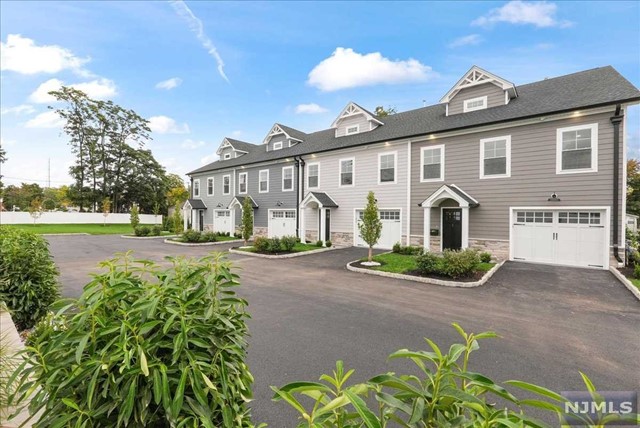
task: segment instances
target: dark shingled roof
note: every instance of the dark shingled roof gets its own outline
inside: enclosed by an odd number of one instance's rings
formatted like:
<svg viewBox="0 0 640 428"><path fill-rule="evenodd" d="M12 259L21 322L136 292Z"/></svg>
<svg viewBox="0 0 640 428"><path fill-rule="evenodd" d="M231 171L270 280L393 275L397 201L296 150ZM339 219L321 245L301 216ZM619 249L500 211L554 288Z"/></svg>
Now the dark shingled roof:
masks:
<svg viewBox="0 0 640 428"><path fill-rule="evenodd" d="M293 128L277 123L277 125L291 137L298 140L305 141L307 137L307 134L303 132Z"/></svg>
<svg viewBox="0 0 640 428"><path fill-rule="evenodd" d="M254 144L234 139L230 138L226 138L227 141L232 145L234 149L242 151L248 152L260 146Z"/></svg>
<svg viewBox="0 0 640 428"><path fill-rule="evenodd" d="M454 185L447 185L447 188L454 192L466 201L469 205L469 207L475 207L479 206L479 202L471 198L464 192L456 186Z"/></svg>
<svg viewBox="0 0 640 428"><path fill-rule="evenodd" d="M207 208L203 201L200 199L188 199L188 201L190 205L193 209L205 209Z"/></svg>
<svg viewBox="0 0 640 428"><path fill-rule="evenodd" d="M325 193L321 192L310 192L318 201L324 208L338 208L338 206L334 200L329 196Z"/></svg>
<svg viewBox="0 0 640 428"><path fill-rule="evenodd" d="M610 66L606 66L524 85L517 87L518 97L513 99L506 105L450 116L445 116L445 103L399 113L384 117L384 124L371 131L337 138L332 128L312 133L305 134L304 142L287 149L267 152L264 148L251 151L247 154L235 159L214 162L192 171L189 175L203 172L236 167L237 166L362 145L473 127L587 108L640 100L640 91ZM291 128L286 127L288 133Z"/></svg>
<svg viewBox="0 0 640 428"><path fill-rule="evenodd" d="M240 205L242 205L244 204L245 196L235 196L234 199L236 199ZM255 201L251 196L248 196L252 204L253 209L254 208L258 208L258 206Z"/></svg>

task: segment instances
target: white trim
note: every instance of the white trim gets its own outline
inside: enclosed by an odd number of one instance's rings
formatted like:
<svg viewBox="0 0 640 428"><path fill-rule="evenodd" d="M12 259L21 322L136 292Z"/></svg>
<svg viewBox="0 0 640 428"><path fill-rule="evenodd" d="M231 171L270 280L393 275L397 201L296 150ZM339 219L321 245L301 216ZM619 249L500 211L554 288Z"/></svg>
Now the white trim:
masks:
<svg viewBox="0 0 640 428"><path fill-rule="evenodd" d="M445 106L445 116L449 116L449 105L448 102Z"/></svg>
<svg viewBox="0 0 640 428"><path fill-rule="evenodd" d="M482 179L507 178L511 177L511 135L504 136L498 137L493 137L480 140L480 174L479 178ZM485 175L484 168L484 147L487 142L506 141L506 170L505 174Z"/></svg>
<svg viewBox="0 0 640 428"><path fill-rule="evenodd" d="M222 184L222 194L225 195L230 195L231 193L231 175L229 174L227 175L223 175ZM225 178L228 178L229 181L228 186L228 190L229 191L225 192Z"/></svg>
<svg viewBox="0 0 640 428"><path fill-rule="evenodd" d="M507 105L510 101L510 97L508 91L505 90L504 92L505 94L505 105Z"/></svg>
<svg viewBox="0 0 640 428"><path fill-rule="evenodd" d="M283 141L277 141L273 143L272 150L281 150L283 147Z"/></svg>
<svg viewBox="0 0 640 428"><path fill-rule="evenodd" d="M306 167L307 167L306 181L306 185L307 189L319 189L320 187L320 162L314 162L310 163L307 163ZM309 172L309 168L312 166L317 166L317 178L318 178L317 182L318 186L311 187L309 184L309 179L310 175Z"/></svg>
<svg viewBox="0 0 640 428"><path fill-rule="evenodd" d="M469 203L463 198L455 192L451 191L448 185L443 185L437 190L428 198L419 205L425 208L429 208L439 206L442 200L449 199L453 199L458 203L460 207L468 207ZM456 185L455 187L460 190ZM470 197L470 199L474 199Z"/></svg>
<svg viewBox="0 0 640 428"><path fill-rule="evenodd" d="M509 260L514 260L513 253L513 236L514 212L519 210L540 211L605 211L605 217L602 222L605 229L604 250L603 269L609 269L611 249L611 207L607 206L522 206L509 206ZM549 263L526 261L531 263L546 264L551 264ZM556 219L554 215L554 223L551 224L556 224ZM585 267L579 266L571 265L574 267ZM552 264L556 266L561 264Z"/></svg>
<svg viewBox="0 0 640 428"><path fill-rule="evenodd" d="M275 123L263 141L263 144L267 144L273 136L283 134L287 139L291 140L295 140L301 142L302 140L295 138L291 137L286 131L284 131L278 123Z"/></svg>
<svg viewBox="0 0 640 428"><path fill-rule="evenodd" d="M352 135L356 134L360 132L359 124L355 124L357 125L353 125L347 126L345 128L345 135ZM349 129L353 129L351 128L356 128L355 131L353 131L349 132Z"/></svg>
<svg viewBox="0 0 640 428"><path fill-rule="evenodd" d="M517 97L517 92L514 84L502 78L479 67L474 65L467 71L445 95L440 101L440 103L447 103L460 91L467 88L488 83L491 83L508 92L513 90L513 95Z"/></svg>
<svg viewBox="0 0 640 428"><path fill-rule="evenodd" d="M374 116L366 111L355 103L353 102L349 102L332 123L330 128L338 128L338 123L343 119L361 114L369 121L375 122L383 126L383 123Z"/></svg>
<svg viewBox="0 0 640 428"><path fill-rule="evenodd" d="M397 184L398 180L398 170L397 166L398 162L398 151L387 151L385 152L378 153L378 185L388 185ZM394 177L393 181L389 181L383 182L381 180L381 157L390 155L394 155Z"/></svg>
<svg viewBox="0 0 640 428"><path fill-rule="evenodd" d="M242 208L243 204L238 201L237 197L233 197L227 208L227 209L232 210L236 208ZM250 199L252 203L252 208L256 209L259 207L255 200L249 195L245 197Z"/></svg>
<svg viewBox="0 0 640 428"><path fill-rule="evenodd" d="M225 155L224 153L223 160L227 160L231 159L231 153L226 153Z"/></svg>
<svg viewBox="0 0 640 428"><path fill-rule="evenodd" d="M622 129L620 131L622 134L622 188L619 194L622 200L622 208L619 214L621 217L620 224L625 226L620 227L620 235L618 244L624 248L626 244L625 237L626 239L626 212L627 206L626 202L627 188L627 151L626 140L627 128L626 130L627 122L627 109L622 108L621 112L623 115ZM624 257L626 263L626 252L622 251ZM617 168L619 166L613 166Z"/></svg>
<svg viewBox="0 0 640 428"><path fill-rule="evenodd" d="M419 174L421 183L430 182L439 182L444 181L445 177L445 145L443 144L436 145L426 146L420 148L420 169ZM423 175L424 173L424 152L428 150L432 150L435 149L440 149L440 166L441 164L440 173L440 177L438 178L425 179Z"/></svg>
<svg viewBox="0 0 640 428"><path fill-rule="evenodd" d="M207 177L207 193L206 191L207 196L214 196L215 192L215 182L214 177ZM209 182L211 182L211 192L209 192Z"/></svg>
<svg viewBox="0 0 640 428"><path fill-rule="evenodd" d="M463 111L464 113L469 112L486 109L488 108L488 96L479 96L481 97L477 97L469 99L465 99L463 102ZM474 107L469 107L468 104L473 102L477 102L478 101L482 101L482 105Z"/></svg>
<svg viewBox="0 0 640 428"><path fill-rule="evenodd" d="M406 197L407 209L406 214L407 218L406 231L406 245L409 246L411 245L410 233L411 217L411 183L412 179L411 174L411 163L412 159L411 146L411 140L407 140L407 171L406 175L407 179L407 193Z"/></svg>
<svg viewBox="0 0 640 428"><path fill-rule="evenodd" d="M343 158L338 160L339 164L339 169L338 167L339 172L338 177L338 187L354 187L355 185L355 157L352 157L348 158ZM350 161L348 160L352 161L352 183L343 185L341 180L342 174L342 162L345 161Z"/></svg>
<svg viewBox="0 0 640 428"><path fill-rule="evenodd" d="M240 172L238 176L238 194L247 194L248 192L248 172ZM245 191L243 192L241 188L242 184L242 180L240 179L244 176L245 178L245 183L244 181L245 187Z"/></svg>
<svg viewBox="0 0 640 428"><path fill-rule="evenodd" d="M598 170L598 123L592 123L560 128L557 129L556 134L556 174L571 174L597 172ZM563 153L562 146L562 133L569 131L577 131L584 129L591 129L591 167L589 168L562 170L562 154Z"/></svg>
<svg viewBox="0 0 640 428"><path fill-rule="evenodd" d="M193 198L197 198L201 197L200 179L194 179L193 182L193 188L192 190ZM196 187L198 192L196 193ZM197 182L197 187L196 185Z"/></svg>
<svg viewBox="0 0 640 428"><path fill-rule="evenodd" d="M268 193L269 191L269 169L261 169L263 170L259 170L258 179L258 192L261 193ZM263 191L261 188L262 177L261 176L263 172L266 172L266 190Z"/></svg>
<svg viewBox="0 0 640 428"><path fill-rule="evenodd" d="M294 167L292 166L286 166L282 168L281 178L282 180L282 192L290 192L294 190ZM289 189L285 189L285 170L291 170L291 188Z"/></svg>
<svg viewBox="0 0 640 428"><path fill-rule="evenodd" d="M353 246L356 246L356 242L359 235L359 231L357 223L358 221L357 211L365 211L366 207L360 208L354 208L353 211L354 215L353 218ZM400 227L401 234L399 242L402 242L403 219L403 209L395 207L378 207L378 216L380 211L400 211L400 216L399 216L401 224ZM357 248L363 248L362 246Z"/></svg>
<svg viewBox="0 0 640 428"><path fill-rule="evenodd" d="M469 247L469 207L458 206L460 207L440 207L440 251L443 251L443 210L452 209L459 209L461 212L461 249L465 249ZM431 208L425 208L428 210ZM428 231L430 236L430 229L429 231Z"/></svg>

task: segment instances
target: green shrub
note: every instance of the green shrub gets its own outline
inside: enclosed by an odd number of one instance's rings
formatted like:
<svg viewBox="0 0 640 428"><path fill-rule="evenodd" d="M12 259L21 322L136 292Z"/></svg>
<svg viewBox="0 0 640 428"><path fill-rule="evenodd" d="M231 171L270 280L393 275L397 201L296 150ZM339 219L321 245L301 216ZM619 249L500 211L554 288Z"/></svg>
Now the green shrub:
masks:
<svg viewBox="0 0 640 428"><path fill-rule="evenodd" d="M217 237L215 233L213 232L208 231L201 234L200 238L200 242L215 242L217 241Z"/></svg>
<svg viewBox="0 0 640 428"><path fill-rule="evenodd" d="M425 253L416 257L416 263L418 271L422 274L441 274L441 262L442 258L436 254L431 252L425 252Z"/></svg>
<svg viewBox="0 0 640 428"><path fill-rule="evenodd" d="M492 257L491 253L487 252L482 252L479 254L480 260L483 263L490 263L492 259Z"/></svg>
<svg viewBox="0 0 640 428"><path fill-rule="evenodd" d="M254 240L254 245L255 249L259 252L268 252L270 247L270 243L268 238L262 237L256 237Z"/></svg>
<svg viewBox="0 0 640 428"><path fill-rule="evenodd" d="M170 230L175 234L179 234L183 231L184 227L182 213L182 211L179 205L177 204L174 209L174 212L171 217L171 224L172 226Z"/></svg>
<svg viewBox="0 0 640 428"><path fill-rule="evenodd" d="M155 225L151 227L151 232L149 233L153 236L160 236L162 233L162 226L158 225Z"/></svg>
<svg viewBox="0 0 640 428"><path fill-rule="evenodd" d="M322 247L323 245L323 241L321 240L317 240L315 244L317 248L318 247Z"/></svg>
<svg viewBox="0 0 640 428"><path fill-rule="evenodd" d="M149 236L151 233L151 228L148 226L142 225L144 226L137 226L134 228L134 232L135 236L142 237Z"/></svg>
<svg viewBox="0 0 640 428"><path fill-rule="evenodd" d="M634 276L636 279L640 279L640 264L636 264L634 267Z"/></svg>
<svg viewBox="0 0 640 428"><path fill-rule="evenodd" d="M392 251L399 254L406 255L421 255L424 251L422 247L418 246L404 246L397 242L393 247Z"/></svg>
<svg viewBox="0 0 640 428"><path fill-rule="evenodd" d="M192 243L196 243L200 242L201 234L200 232L192 229L185 230L182 236L184 242Z"/></svg>
<svg viewBox="0 0 640 428"><path fill-rule="evenodd" d="M166 269L152 261L134 261L128 254L120 259L101 263L108 271L95 275L78 300L61 301L54 306L58 312L52 320L64 328L46 328L37 336L22 368L27 367L29 376L22 376L16 397L34 390L29 409L34 412L42 406L42 414L33 427L70 426L105 427L127 426L136 428L177 426L228 427L252 427L246 402L251 398L252 377L245 362L247 326L246 302L233 292L238 283L229 263L219 254L196 260L171 258L172 266Z"/></svg>
<svg viewBox="0 0 640 428"><path fill-rule="evenodd" d="M364 383L348 385L348 380L353 378L354 370L345 371L342 361L338 361L332 375L321 375L321 382L294 382L280 388L272 387L275 392L274 400L286 402L300 414L298 427L325 427L376 428L396 426L409 427L548 427L545 423L539 421L530 415L530 409L552 412L556 421L564 415L563 396L548 389L528 383L514 380L505 382L508 386L523 390L530 399L520 400L503 386L495 383L486 376L468 370L470 354L479 348L478 341L496 337L495 333L468 334L458 324L453 325L462 337L462 343L452 344L448 351L437 346L433 341L426 339L430 349L424 351L398 350L390 355L389 359L402 361L402 368L406 367L405 363L413 362L417 368L404 376L389 372L375 376ZM636 415L610 416L611 420L635 422ZM589 378L581 373L586 389L595 390ZM595 426L589 419L580 417L584 425Z"/></svg>
<svg viewBox="0 0 640 428"><path fill-rule="evenodd" d="M330 247L332 246L332 242L329 240L325 242L326 247Z"/></svg>
<svg viewBox="0 0 640 428"><path fill-rule="evenodd" d="M3 424L6 410L9 406L9 396L12 391L11 376L13 372L18 366L19 362L14 353L8 337L8 332L4 331L4 329L0 329L0 426L4 426ZM4 303L5 302L0 301L0 314L9 310Z"/></svg>
<svg viewBox="0 0 640 428"><path fill-rule="evenodd" d="M296 236L283 236L281 239L281 245L284 251L290 252L293 251L293 250L295 246L298 241Z"/></svg>
<svg viewBox="0 0 640 428"><path fill-rule="evenodd" d="M139 224L140 223L139 212L138 206L134 204L131 208L130 213L130 223L134 231Z"/></svg>
<svg viewBox="0 0 640 428"><path fill-rule="evenodd" d="M4 301L19 331L33 327L47 313L49 306L59 297L59 289L57 281L58 270L52 260L46 240L40 236L30 232L7 226L0 226L0 301Z"/></svg>
<svg viewBox="0 0 640 428"><path fill-rule="evenodd" d="M276 237L269 239L269 246L268 251L271 253L277 253L281 251L282 249L281 242L280 238Z"/></svg>
<svg viewBox="0 0 640 428"><path fill-rule="evenodd" d="M443 253L443 260L442 265L443 273L448 276L455 279L461 277L470 276L476 269L480 261L480 257L475 249L467 249L458 251L450 250L445 250Z"/></svg>

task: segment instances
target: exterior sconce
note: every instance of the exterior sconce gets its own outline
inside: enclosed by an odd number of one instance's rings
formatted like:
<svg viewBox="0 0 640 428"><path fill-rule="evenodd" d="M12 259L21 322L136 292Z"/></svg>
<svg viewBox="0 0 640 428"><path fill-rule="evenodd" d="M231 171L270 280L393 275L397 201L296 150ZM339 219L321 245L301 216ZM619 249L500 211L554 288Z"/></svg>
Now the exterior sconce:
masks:
<svg viewBox="0 0 640 428"><path fill-rule="evenodd" d="M223 206L222 203L218 203L216 207L219 208Z"/></svg>
<svg viewBox="0 0 640 428"><path fill-rule="evenodd" d="M284 204L280 201L277 201L276 204L276 206L280 207L281 206Z"/></svg>
<svg viewBox="0 0 640 428"><path fill-rule="evenodd" d="M561 200L555 192L551 194L551 195L548 199L549 202L560 202Z"/></svg>

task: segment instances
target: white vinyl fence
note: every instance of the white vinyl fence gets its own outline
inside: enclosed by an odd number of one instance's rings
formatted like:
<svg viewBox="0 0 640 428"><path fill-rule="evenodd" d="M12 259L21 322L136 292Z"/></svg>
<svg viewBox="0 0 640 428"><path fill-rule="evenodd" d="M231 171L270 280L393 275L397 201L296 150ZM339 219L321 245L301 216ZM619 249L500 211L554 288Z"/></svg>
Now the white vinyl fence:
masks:
<svg viewBox="0 0 640 428"><path fill-rule="evenodd" d="M103 224L105 220L103 213L56 212L43 212L36 222L38 224ZM7 211L5 212L0 212L0 224L33 224L33 219L28 212L19 212ZM107 216L106 220L106 224L126 224L130 223L130 215L127 213L112 213ZM152 214L140 214L140 224L162 224L163 215L156 216Z"/></svg>

